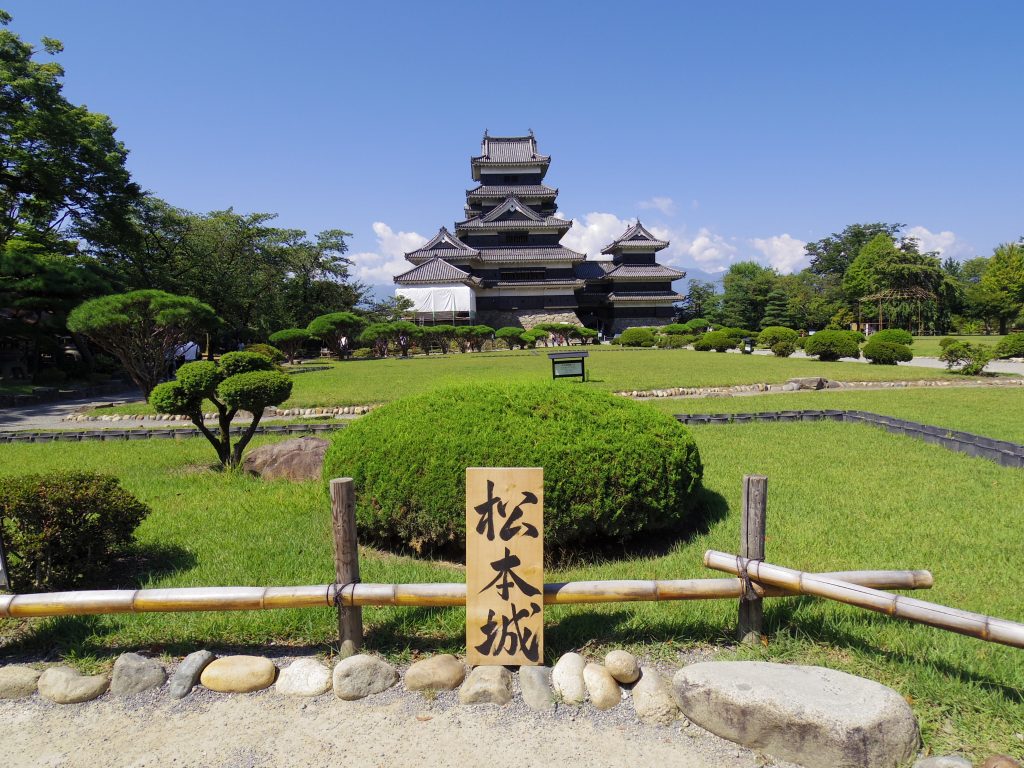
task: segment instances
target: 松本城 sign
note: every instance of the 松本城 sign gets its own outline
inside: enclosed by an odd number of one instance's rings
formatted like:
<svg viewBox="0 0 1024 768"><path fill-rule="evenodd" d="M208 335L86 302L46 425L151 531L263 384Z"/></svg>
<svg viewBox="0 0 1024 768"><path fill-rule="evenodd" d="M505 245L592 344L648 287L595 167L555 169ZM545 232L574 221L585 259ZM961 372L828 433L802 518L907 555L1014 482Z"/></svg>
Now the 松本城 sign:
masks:
<svg viewBox="0 0 1024 768"><path fill-rule="evenodd" d="M538 665L543 661L543 468L466 468L466 569L467 595L466 610L467 660L470 665Z"/></svg>

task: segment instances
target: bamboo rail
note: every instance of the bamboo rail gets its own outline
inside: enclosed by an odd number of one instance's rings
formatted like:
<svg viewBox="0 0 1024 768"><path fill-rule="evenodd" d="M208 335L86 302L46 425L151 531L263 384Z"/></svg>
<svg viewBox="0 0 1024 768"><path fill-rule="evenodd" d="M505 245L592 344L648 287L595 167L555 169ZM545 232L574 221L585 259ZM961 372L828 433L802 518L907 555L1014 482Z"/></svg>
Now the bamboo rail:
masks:
<svg viewBox="0 0 1024 768"><path fill-rule="evenodd" d="M127 613L256 610L334 606L339 584L326 585L269 587L218 587L60 592L0 596L0 618L22 618ZM714 579L599 581L582 581L544 584L544 604L563 604L736 598L743 594L744 582L737 578ZM338 602L345 606L384 606L459 607L465 605L466 587L464 583L388 584L360 584L344 584ZM820 575L840 578L850 583L897 589L928 589L934 583L929 571L849 571ZM797 591L754 585L754 590L761 597L793 596Z"/></svg>
<svg viewBox="0 0 1024 768"><path fill-rule="evenodd" d="M858 584L847 578L841 578L840 574L808 573L708 549L704 557L705 566L713 569L739 575L745 570L752 581L802 594L818 596L965 635L1024 649L1024 624L880 591L867 585Z"/></svg>

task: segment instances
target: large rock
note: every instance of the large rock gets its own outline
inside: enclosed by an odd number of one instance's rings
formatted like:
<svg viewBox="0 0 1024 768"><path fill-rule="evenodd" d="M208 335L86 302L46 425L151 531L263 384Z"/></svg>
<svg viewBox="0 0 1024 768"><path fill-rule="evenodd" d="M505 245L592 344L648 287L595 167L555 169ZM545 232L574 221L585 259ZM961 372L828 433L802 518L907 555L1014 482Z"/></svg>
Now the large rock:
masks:
<svg viewBox="0 0 1024 768"><path fill-rule="evenodd" d="M56 703L63 704L80 703L95 699L107 690L109 683L107 676L103 675L85 676L72 668L64 666L50 667L42 673L38 680L38 691L41 696Z"/></svg>
<svg viewBox="0 0 1024 768"><path fill-rule="evenodd" d="M599 710L611 709L619 704L621 700L621 691L617 682L607 669L602 665L588 662L583 671L584 682L592 704Z"/></svg>
<svg viewBox="0 0 1024 768"><path fill-rule="evenodd" d="M432 691L453 690L459 687L465 679L465 666L452 655L443 654L418 661L412 664L407 671L405 677L405 687L411 691Z"/></svg>
<svg viewBox="0 0 1024 768"><path fill-rule="evenodd" d="M330 669L315 659L309 658L299 659L280 671L276 685L276 691L281 694L295 696L318 696L327 692L332 687L332 675Z"/></svg>
<svg viewBox="0 0 1024 768"><path fill-rule="evenodd" d="M969 760L963 757L954 755L946 756L933 756L919 760L914 763L913 768L973 768L973 763Z"/></svg>
<svg viewBox="0 0 1024 768"><path fill-rule="evenodd" d="M532 709L538 711L548 711L555 708L555 701L551 684L552 671L550 667L542 666L521 666L519 670L519 679L522 696L525 703Z"/></svg>
<svg viewBox="0 0 1024 768"><path fill-rule="evenodd" d="M638 680L632 688L632 702L638 718L646 724L669 725L678 719L680 714L679 707L668 684L657 670L647 667L642 667Z"/></svg>
<svg viewBox="0 0 1024 768"><path fill-rule="evenodd" d="M1017 761L1010 757L1005 755L993 755L988 758L981 764L979 768L1020 768L1021 764Z"/></svg>
<svg viewBox="0 0 1024 768"><path fill-rule="evenodd" d="M171 677L167 692L172 698L181 699L188 695L194 687L199 683L202 672L215 658L214 654L207 650L199 650L188 655L179 665Z"/></svg>
<svg viewBox="0 0 1024 768"><path fill-rule="evenodd" d="M690 720L717 735L753 749L811 768L891 768L902 764L915 754L919 741L918 725L906 701L896 692L876 682L825 668L761 662L704 662L685 667L674 676L673 685L682 711Z"/></svg>
<svg viewBox="0 0 1024 768"><path fill-rule="evenodd" d="M827 379L820 377L800 377L790 379L787 383L796 384L798 389L815 390L819 390L825 388L828 383Z"/></svg>
<svg viewBox="0 0 1024 768"><path fill-rule="evenodd" d="M202 685L211 690L224 693L244 693L262 690L272 685L276 679L277 669L270 659L263 657L244 655L221 657L209 663L202 672L200 678Z"/></svg>
<svg viewBox="0 0 1024 768"><path fill-rule="evenodd" d="M321 478L324 456L330 443L326 439L310 437L302 437L259 447L248 452L243 461L244 469L267 480L284 479L295 481L319 480Z"/></svg>
<svg viewBox="0 0 1024 768"><path fill-rule="evenodd" d="M606 655L604 666L619 683L626 684L632 684L639 678L640 674L639 664L633 655L623 650L612 650Z"/></svg>
<svg viewBox="0 0 1024 768"><path fill-rule="evenodd" d="M512 677L510 671L501 666L478 666L471 671L459 691L459 699L462 704L481 704L490 703L502 705L508 704L512 698Z"/></svg>
<svg viewBox="0 0 1024 768"><path fill-rule="evenodd" d="M41 671L25 666L11 665L0 667L0 699L13 699L27 697L35 693L37 689L37 685Z"/></svg>
<svg viewBox="0 0 1024 768"><path fill-rule="evenodd" d="M399 674L395 668L379 658L365 654L356 654L340 661L335 667L333 675L333 685L336 696L344 700L355 700L383 692L398 682Z"/></svg>
<svg viewBox="0 0 1024 768"><path fill-rule="evenodd" d="M569 704L580 704L586 699L586 688L583 676L583 672L586 665L585 659L578 653L571 652L563 655L556 663L552 672L552 686L557 697L563 702Z"/></svg>
<svg viewBox="0 0 1024 768"><path fill-rule="evenodd" d="M166 682L167 676L165 669L158 661L133 653L124 653L119 656L114 665L110 685L111 693L118 696L132 695L161 686Z"/></svg>

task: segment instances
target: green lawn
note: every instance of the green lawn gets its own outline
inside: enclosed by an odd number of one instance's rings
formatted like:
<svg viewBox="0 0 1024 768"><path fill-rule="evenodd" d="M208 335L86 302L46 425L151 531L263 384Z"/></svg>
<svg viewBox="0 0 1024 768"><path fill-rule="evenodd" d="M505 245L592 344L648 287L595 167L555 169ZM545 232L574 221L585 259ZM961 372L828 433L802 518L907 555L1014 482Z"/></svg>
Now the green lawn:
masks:
<svg viewBox="0 0 1024 768"><path fill-rule="evenodd" d="M723 386L763 382L779 383L795 377L820 376L845 381L916 380L951 376L943 370L842 363L684 350L628 349L606 347L586 347L590 355L586 365L591 381L565 380L566 386L582 386L611 391L697 386ZM333 364L331 370L302 374L294 378L293 394L286 407L338 406L385 402L443 386L478 381L501 381L509 383L544 380L551 376L551 365L545 353L566 348L506 352L439 355L412 358L354 361ZM101 412L142 413L151 411L143 402Z"/></svg>
<svg viewBox="0 0 1024 768"><path fill-rule="evenodd" d="M624 553L622 561L583 563L547 573L548 580L595 578L677 578L715 576L700 565L706 548L735 550L742 475L757 472L769 475L768 559L802 569L930 568L937 584L926 597L942 603L1021 621L1024 572L1009 566L1019 560L1024 473L862 426L823 422L694 428L706 468L708 532L648 556ZM150 557L148 572L138 581L146 586L318 584L333 578L328 504L321 484L270 483L206 470L212 452L203 440L0 446L0 472L28 472L71 467L113 471L154 509L137 536ZM923 725L925 743L935 751L963 750L978 757L998 750L1021 756L1024 747L1014 734L1024 732L1024 665L1020 651L813 599L779 599L767 605L770 640L764 648L741 655L832 666L882 680L910 697ZM335 616L329 608L267 612L156 614L39 620L5 630L19 630L29 647L87 661L126 649L167 650L181 654L201 646L287 644L322 646L336 640ZM589 652L622 643L646 655L666 658L687 645L712 643L729 655L736 611L733 601L559 607L547 612L546 656L549 663L566 650L587 646ZM463 611L455 609L365 609L368 647L402 660L415 651L463 651ZM364 582L461 581L459 568L363 549L361 567Z"/></svg>
<svg viewBox="0 0 1024 768"><path fill-rule="evenodd" d="M670 398L645 400L651 406L669 414L754 412L805 409L817 410L836 409L863 410L916 421L931 425L972 432L990 437L1024 444L1024 387L994 388L939 388L868 390L830 390L815 392L716 398Z"/></svg>
<svg viewBox="0 0 1024 768"><path fill-rule="evenodd" d="M923 357L939 357L941 350L939 343L945 336L915 336L912 346L913 355ZM968 335L966 336L951 336L957 340L975 344L994 346L1005 337L998 335Z"/></svg>

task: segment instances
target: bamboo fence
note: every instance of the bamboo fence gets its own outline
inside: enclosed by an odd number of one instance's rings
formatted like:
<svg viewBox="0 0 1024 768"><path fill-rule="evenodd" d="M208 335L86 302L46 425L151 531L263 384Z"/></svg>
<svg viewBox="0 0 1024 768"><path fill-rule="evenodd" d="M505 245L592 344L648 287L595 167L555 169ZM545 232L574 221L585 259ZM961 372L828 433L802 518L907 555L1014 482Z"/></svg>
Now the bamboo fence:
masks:
<svg viewBox="0 0 1024 768"><path fill-rule="evenodd" d="M21 618L127 613L209 611L263 610L291 608L382 606L456 607L465 606L467 586L463 583L386 584L360 584L269 587L217 587L59 592L0 596L0 617ZM544 603L550 605L619 602L739 598L744 592L744 581L738 578L714 579L593 581L582 581L545 584ZM898 589L928 589L934 583L929 571L848 571L823 575L842 579L851 583ZM759 597L781 597L799 594L793 590L753 585Z"/></svg>
<svg viewBox="0 0 1024 768"><path fill-rule="evenodd" d="M808 573L709 549L704 556L704 565L713 569L739 575L745 573L751 581L801 594L818 596L919 623L1001 644L1024 648L1024 624L953 608L917 599L880 591L872 586L857 583L836 573Z"/></svg>

